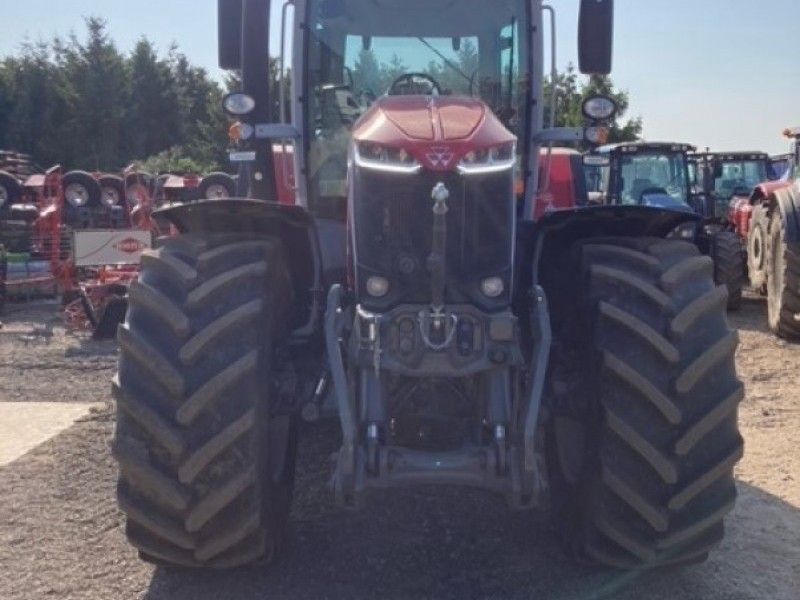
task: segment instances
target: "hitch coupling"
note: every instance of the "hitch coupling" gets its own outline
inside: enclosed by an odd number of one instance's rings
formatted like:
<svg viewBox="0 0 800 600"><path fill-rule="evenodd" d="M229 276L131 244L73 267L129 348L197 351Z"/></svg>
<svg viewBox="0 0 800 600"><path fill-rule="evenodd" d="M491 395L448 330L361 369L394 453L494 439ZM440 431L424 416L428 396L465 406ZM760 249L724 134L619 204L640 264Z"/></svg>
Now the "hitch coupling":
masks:
<svg viewBox="0 0 800 600"><path fill-rule="evenodd" d="M449 210L447 203L451 193L442 181L433 186L432 194L433 204L432 208L433 214L432 241L431 252L427 261L427 266L431 276L431 312L422 311L419 316L419 325L422 339L428 348L434 351L444 350L452 344L458 324L458 317L454 314L448 314L445 310L447 229L446 217Z"/></svg>

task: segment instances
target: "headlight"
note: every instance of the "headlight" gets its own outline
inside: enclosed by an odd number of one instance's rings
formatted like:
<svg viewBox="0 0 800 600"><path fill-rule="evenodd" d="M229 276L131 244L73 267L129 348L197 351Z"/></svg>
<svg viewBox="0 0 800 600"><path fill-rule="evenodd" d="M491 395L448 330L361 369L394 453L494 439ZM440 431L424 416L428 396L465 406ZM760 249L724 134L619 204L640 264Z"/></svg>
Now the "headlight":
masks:
<svg viewBox="0 0 800 600"><path fill-rule="evenodd" d="M466 175L474 175L496 173L512 169L515 165L516 161L516 146L513 142L494 147L471 151L464 156L458 166L459 173Z"/></svg>
<svg viewBox="0 0 800 600"><path fill-rule="evenodd" d="M422 167L413 156L404 149L387 147L379 144L368 142L356 142L355 147L355 161L358 166L364 168L400 174L413 174L419 172Z"/></svg>
<svg viewBox="0 0 800 600"><path fill-rule="evenodd" d="M697 234L697 230L698 226L696 222L692 221L683 223L674 229L668 236L669 239L676 239L680 240L693 241Z"/></svg>
<svg viewBox="0 0 800 600"><path fill-rule="evenodd" d="M501 277L490 277L481 281L481 290L484 295L490 298L498 298L504 291L504 283Z"/></svg>
<svg viewBox="0 0 800 600"><path fill-rule="evenodd" d="M618 109L616 103L610 98L603 96L593 96L586 99L582 105L582 112L586 118L597 121L607 121L612 119L616 114Z"/></svg>
<svg viewBox="0 0 800 600"><path fill-rule="evenodd" d="M367 279L366 286L366 290L369 295L378 298L386 296L389 291L389 282L386 278L378 276L374 276Z"/></svg>
<svg viewBox="0 0 800 600"><path fill-rule="evenodd" d="M224 109L229 115L238 116L247 115L255 109L256 102L251 96L241 93L233 93L226 96L223 100L223 105Z"/></svg>

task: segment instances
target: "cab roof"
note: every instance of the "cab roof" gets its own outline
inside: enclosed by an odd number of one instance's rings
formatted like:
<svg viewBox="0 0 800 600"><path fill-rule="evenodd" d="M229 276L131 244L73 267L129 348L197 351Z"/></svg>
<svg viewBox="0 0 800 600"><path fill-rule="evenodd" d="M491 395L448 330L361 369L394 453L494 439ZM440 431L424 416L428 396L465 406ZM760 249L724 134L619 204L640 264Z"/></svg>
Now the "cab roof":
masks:
<svg viewBox="0 0 800 600"><path fill-rule="evenodd" d="M690 144L675 142L662 142L637 141L633 142L627 142L611 144L599 147L593 153L602 154L609 154L617 152L629 153L633 153L650 150L661 151L688 152L696 152L696 147Z"/></svg>
<svg viewBox="0 0 800 600"><path fill-rule="evenodd" d="M754 161L769 160L769 156L767 153L759 151L735 151L731 152L700 152L695 154L694 157L713 159L724 162L729 161Z"/></svg>

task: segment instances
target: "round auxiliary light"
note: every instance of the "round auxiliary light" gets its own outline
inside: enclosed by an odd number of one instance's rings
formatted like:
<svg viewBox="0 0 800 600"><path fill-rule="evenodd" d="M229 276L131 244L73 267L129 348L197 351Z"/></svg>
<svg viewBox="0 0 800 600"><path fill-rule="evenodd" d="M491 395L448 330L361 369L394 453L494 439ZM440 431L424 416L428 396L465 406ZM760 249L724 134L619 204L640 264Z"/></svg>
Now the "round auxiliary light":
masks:
<svg viewBox="0 0 800 600"><path fill-rule="evenodd" d="M585 139L588 143L596 145L603 145L608 141L609 135L609 130L605 127L589 127L585 129Z"/></svg>
<svg viewBox="0 0 800 600"><path fill-rule="evenodd" d="M386 278L378 276L369 277L366 283L366 290L369 295L378 298L386 296L389 291L389 282Z"/></svg>
<svg viewBox="0 0 800 600"><path fill-rule="evenodd" d="M588 98L583 102L582 111L586 118L597 121L606 121L611 119L616 115L618 108L615 102L610 98L603 96L593 96Z"/></svg>
<svg viewBox="0 0 800 600"><path fill-rule="evenodd" d="M233 93L226 96L223 100L223 106L226 113L235 116L242 116L251 113L255 108L256 102L251 96L241 93Z"/></svg>
<svg viewBox="0 0 800 600"><path fill-rule="evenodd" d="M484 295L490 298L498 298L505 290L503 279L499 277L490 277L481 281L481 290Z"/></svg>

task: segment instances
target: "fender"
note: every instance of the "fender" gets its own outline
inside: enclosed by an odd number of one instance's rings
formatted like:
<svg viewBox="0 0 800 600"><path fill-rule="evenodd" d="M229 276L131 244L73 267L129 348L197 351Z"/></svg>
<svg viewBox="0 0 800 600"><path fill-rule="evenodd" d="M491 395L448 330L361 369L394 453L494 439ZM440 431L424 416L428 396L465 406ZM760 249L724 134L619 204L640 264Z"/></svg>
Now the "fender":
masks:
<svg viewBox="0 0 800 600"><path fill-rule="evenodd" d="M759 204L779 190L789 187L791 187L792 183L785 181L772 181L759 184L754 190L749 199L751 205Z"/></svg>
<svg viewBox="0 0 800 600"><path fill-rule="evenodd" d="M589 230L583 237L591 237L604 235L665 237L682 224L691 222L698 223L702 220L701 216L689 210L640 205L606 205L578 207L573 210L556 211L548 214L536 223L536 229L545 234L553 230L575 227Z"/></svg>
<svg viewBox="0 0 800 600"><path fill-rule="evenodd" d="M250 234L254 237L271 236L280 238L284 245L295 292L296 306L296 325L292 337L303 339L320 332L325 288L323 263L316 223L313 217L303 207L259 200L236 198L237 199L206 200L185 204L173 205L154 211L154 216L160 216L168 220L181 233L201 232L205 234L224 233Z"/></svg>
<svg viewBox="0 0 800 600"><path fill-rule="evenodd" d="M776 202L784 223L787 239L791 243L800 242L800 188L791 181L777 181L760 184L754 191L749 200L751 205Z"/></svg>
<svg viewBox="0 0 800 600"><path fill-rule="evenodd" d="M530 284L539 284L539 270L551 262L554 256L565 252L575 243L583 239L609 236L616 237L657 237L666 238L685 225L686 231L682 239L694 242L701 231L702 217L696 213L658 207L635 205L626 206L616 205L578 207L574 209L551 212L537 222L519 222L517 236L517 256L521 257L514 269L518 289L530 289Z"/></svg>
<svg viewBox="0 0 800 600"><path fill-rule="evenodd" d="M800 185L794 185L777 190L774 194L775 199L785 226L786 240L789 243L800 243Z"/></svg>

